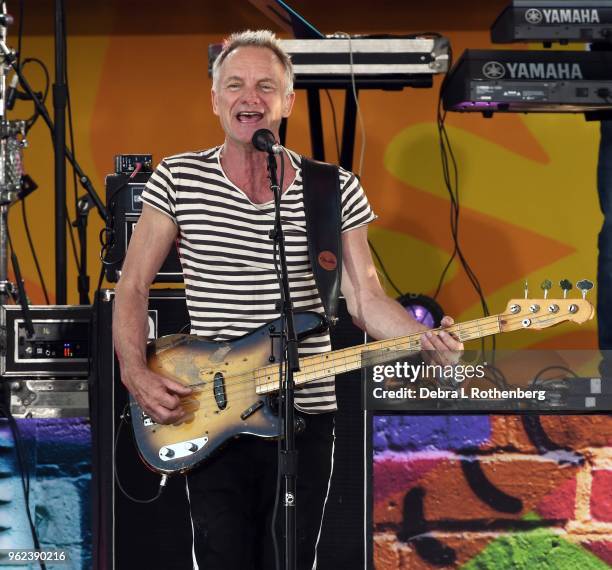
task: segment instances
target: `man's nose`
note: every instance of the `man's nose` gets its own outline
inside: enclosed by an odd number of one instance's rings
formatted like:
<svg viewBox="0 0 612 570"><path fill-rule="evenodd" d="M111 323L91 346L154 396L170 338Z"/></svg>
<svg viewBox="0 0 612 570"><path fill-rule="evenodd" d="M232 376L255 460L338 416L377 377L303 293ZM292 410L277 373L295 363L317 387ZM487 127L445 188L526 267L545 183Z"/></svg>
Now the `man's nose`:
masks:
<svg viewBox="0 0 612 570"><path fill-rule="evenodd" d="M248 104L256 104L260 102L260 97L256 87L246 87L243 92L243 101Z"/></svg>

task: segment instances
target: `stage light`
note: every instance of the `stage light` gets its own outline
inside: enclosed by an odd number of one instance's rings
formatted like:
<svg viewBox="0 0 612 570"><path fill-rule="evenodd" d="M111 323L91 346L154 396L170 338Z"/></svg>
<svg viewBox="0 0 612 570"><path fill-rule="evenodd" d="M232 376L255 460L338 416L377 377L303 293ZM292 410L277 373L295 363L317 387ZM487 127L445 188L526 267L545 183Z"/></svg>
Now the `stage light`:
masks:
<svg viewBox="0 0 612 570"><path fill-rule="evenodd" d="M444 311L437 301L432 298L425 295L408 293L403 295L396 300L419 322L425 325L429 328L438 328L444 315Z"/></svg>

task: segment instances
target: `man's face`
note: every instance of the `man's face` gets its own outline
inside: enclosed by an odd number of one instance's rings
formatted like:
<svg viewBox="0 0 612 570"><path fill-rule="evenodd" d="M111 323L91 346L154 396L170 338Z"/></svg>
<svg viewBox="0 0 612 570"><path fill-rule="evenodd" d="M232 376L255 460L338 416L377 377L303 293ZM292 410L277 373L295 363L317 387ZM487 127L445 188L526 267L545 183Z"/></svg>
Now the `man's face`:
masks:
<svg viewBox="0 0 612 570"><path fill-rule="evenodd" d="M274 53L269 48L243 46L230 53L221 66L217 89L212 89L212 99L213 111L219 118L227 137L240 144L250 144L253 133L258 129L266 128L277 134L282 118L290 116L296 94L285 95L285 72L282 64Z"/></svg>

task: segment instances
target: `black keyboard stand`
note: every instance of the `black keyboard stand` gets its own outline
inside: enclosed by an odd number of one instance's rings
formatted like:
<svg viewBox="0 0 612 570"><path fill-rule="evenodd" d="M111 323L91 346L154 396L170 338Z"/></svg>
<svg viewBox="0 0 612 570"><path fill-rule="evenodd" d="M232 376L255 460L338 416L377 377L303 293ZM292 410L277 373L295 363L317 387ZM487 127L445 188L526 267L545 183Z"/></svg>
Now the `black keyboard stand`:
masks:
<svg viewBox="0 0 612 570"><path fill-rule="evenodd" d="M293 88L306 90L309 115L309 122L312 156L316 160L325 161L325 153L320 98L320 90L325 89L343 89L345 93L345 99L339 165L347 170L352 170L356 129L357 109L350 76L340 77L313 76L306 79L297 79ZM430 88L433 84L433 75L419 75L399 77L395 76L384 76L360 77L355 80L357 97L361 89L396 90L402 90L407 87L422 88ZM287 120L283 119L280 131L280 143L285 146L287 130Z"/></svg>

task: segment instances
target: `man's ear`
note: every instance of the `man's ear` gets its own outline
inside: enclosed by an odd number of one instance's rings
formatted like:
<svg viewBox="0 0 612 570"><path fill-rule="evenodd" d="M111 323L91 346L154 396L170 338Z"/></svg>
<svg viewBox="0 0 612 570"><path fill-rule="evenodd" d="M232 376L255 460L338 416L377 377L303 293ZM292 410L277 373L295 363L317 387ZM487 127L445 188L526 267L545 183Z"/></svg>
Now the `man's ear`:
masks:
<svg viewBox="0 0 612 570"><path fill-rule="evenodd" d="M285 97L285 100L283 106L283 111L282 115L284 119L285 118L289 117L292 111L294 105L295 99L295 92L292 92Z"/></svg>
<svg viewBox="0 0 612 570"><path fill-rule="evenodd" d="M215 88L211 89L211 100L213 113L218 116L219 115L218 110L217 99L217 95L214 89Z"/></svg>

